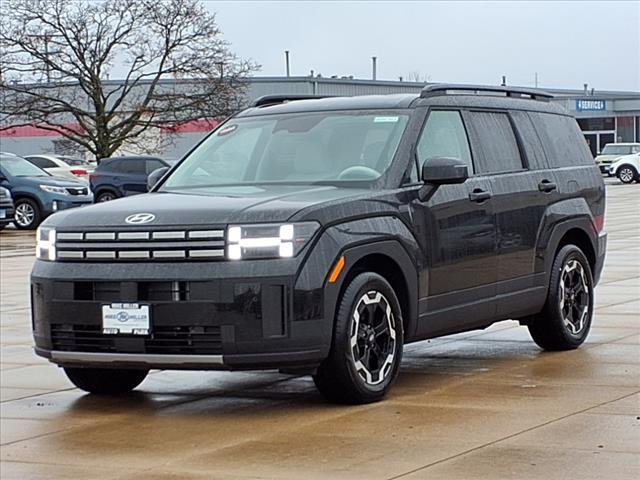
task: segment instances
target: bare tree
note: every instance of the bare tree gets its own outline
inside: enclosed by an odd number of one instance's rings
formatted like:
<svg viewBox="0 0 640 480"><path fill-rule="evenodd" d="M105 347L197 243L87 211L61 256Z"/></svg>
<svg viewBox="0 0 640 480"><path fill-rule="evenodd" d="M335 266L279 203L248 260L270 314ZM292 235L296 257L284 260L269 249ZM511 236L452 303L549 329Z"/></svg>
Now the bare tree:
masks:
<svg viewBox="0 0 640 480"><path fill-rule="evenodd" d="M258 67L253 62L237 59L223 39L214 15L205 9L199 0L108 0L97 2L89 0L11 0L1 2L0 15L3 19L0 28L0 129L33 124L58 133L86 149L98 159L110 156L123 145L134 143L144 133L168 124L178 124L192 120L225 116L241 107L248 75ZM108 80L119 76L123 80Z"/></svg>
<svg viewBox="0 0 640 480"><path fill-rule="evenodd" d="M411 72L406 77L408 81L416 82L427 83L431 81L431 76L429 75L423 75L420 71L416 70L415 70Z"/></svg>

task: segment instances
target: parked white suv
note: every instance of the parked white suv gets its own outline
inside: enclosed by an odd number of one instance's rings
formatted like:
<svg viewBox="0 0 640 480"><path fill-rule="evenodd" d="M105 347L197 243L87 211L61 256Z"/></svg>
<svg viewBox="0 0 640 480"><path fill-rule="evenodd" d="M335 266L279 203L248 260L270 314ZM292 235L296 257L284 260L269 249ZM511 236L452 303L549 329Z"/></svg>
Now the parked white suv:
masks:
<svg viewBox="0 0 640 480"><path fill-rule="evenodd" d="M610 166L608 172L610 176L616 176L624 183L632 183L634 180L640 182L640 153L634 153L634 154L623 156L616 159Z"/></svg>
<svg viewBox="0 0 640 480"><path fill-rule="evenodd" d="M611 143L606 145L600 154L595 158L595 162L602 173L609 173L609 168L612 163L616 161L619 157L632 154L639 153L640 151L640 143Z"/></svg>

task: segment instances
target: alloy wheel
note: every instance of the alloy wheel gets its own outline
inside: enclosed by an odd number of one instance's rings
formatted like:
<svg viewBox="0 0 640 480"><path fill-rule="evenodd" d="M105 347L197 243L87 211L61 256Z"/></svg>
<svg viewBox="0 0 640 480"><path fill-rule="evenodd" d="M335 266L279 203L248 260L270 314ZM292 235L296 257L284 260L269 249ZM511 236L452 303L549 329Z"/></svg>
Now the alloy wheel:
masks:
<svg viewBox="0 0 640 480"><path fill-rule="evenodd" d="M393 365L396 347L396 331L395 320L390 303L382 293L373 290L364 294L357 302L352 315L353 320L351 329L350 344L355 368L359 376L369 385L376 385L382 383L392 369Z"/></svg>
<svg viewBox="0 0 640 480"><path fill-rule="evenodd" d="M36 213L33 207L28 203L21 203L15 207L14 217L15 221L19 226L23 227L27 227L31 225L34 221Z"/></svg>
<svg viewBox="0 0 640 480"><path fill-rule="evenodd" d="M620 170L619 175L620 180L625 183L631 183L633 180L634 176L634 172L629 168L624 168Z"/></svg>
<svg viewBox="0 0 640 480"><path fill-rule="evenodd" d="M585 320L588 318L590 306L590 296L588 280L584 269L581 263L577 260L573 259L566 263L561 273L559 298L560 300L560 309L565 327L574 335L580 334L585 325Z"/></svg>

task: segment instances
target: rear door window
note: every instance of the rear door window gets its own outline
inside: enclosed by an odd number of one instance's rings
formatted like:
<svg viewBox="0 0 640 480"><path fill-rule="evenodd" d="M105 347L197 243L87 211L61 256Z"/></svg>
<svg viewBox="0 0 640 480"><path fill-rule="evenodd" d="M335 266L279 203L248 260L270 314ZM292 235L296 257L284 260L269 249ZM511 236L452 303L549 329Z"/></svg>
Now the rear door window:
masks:
<svg viewBox="0 0 640 480"><path fill-rule="evenodd" d="M41 157L29 157L27 160L31 163L41 168L56 168L57 166L54 162L48 159Z"/></svg>
<svg viewBox="0 0 640 480"><path fill-rule="evenodd" d="M158 160L154 159L150 159L146 161L146 173L149 174L158 169L166 166L164 163Z"/></svg>
<svg viewBox="0 0 640 480"><path fill-rule="evenodd" d="M472 111L467 113L472 140L480 154L476 160L476 168L478 173L485 174L503 173L523 170L524 167L517 141L508 114L500 112L488 112Z"/></svg>
<svg viewBox="0 0 640 480"><path fill-rule="evenodd" d="M417 147L417 153L419 166L422 166L432 158L443 157L457 158L467 164L470 176L474 171L468 139L460 113L457 111L435 110L430 112L429 116L420 137Z"/></svg>
<svg viewBox="0 0 640 480"><path fill-rule="evenodd" d="M534 126L527 112L521 111L512 111L510 114L519 137L523 152L526 158L526 162L530 170L546 169L548 166L543 146Z"/></svg>
<svg viewBox="0 0 640 480"><path fill-rule="evenodd" d="M118 166L120 171L124 173L135 174L146 174L146 164L145 160L139 159L127 159L120 162Z"/></svg>

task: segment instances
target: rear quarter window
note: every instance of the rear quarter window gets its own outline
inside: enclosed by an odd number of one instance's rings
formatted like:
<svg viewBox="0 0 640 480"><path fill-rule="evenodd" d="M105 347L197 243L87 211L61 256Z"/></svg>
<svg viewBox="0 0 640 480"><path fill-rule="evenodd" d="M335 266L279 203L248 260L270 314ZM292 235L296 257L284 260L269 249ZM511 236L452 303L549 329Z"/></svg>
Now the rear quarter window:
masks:
<svg viewBox="0 0 640 480"><path fill-rule="evenodd" d="M528 112L541 141L549 164L551 168L594 164L592 156L585 139L576 122L572 117L548 113Z"/></svg>

